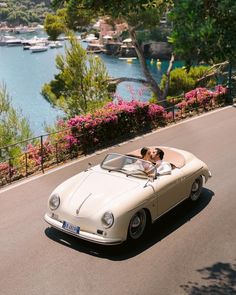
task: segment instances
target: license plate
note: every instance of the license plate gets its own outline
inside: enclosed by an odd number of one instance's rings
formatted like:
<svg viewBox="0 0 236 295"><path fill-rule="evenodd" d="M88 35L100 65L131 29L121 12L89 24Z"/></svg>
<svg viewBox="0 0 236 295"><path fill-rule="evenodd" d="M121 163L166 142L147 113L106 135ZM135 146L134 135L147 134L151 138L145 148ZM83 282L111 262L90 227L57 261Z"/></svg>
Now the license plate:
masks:
<svg viewBox="0 0 236 295"><path fill-rule="evenodd" d="M79 234L80 228L80 227L73 225L65 221L63 221L63 223L62 228L76 234Z"/></svg>

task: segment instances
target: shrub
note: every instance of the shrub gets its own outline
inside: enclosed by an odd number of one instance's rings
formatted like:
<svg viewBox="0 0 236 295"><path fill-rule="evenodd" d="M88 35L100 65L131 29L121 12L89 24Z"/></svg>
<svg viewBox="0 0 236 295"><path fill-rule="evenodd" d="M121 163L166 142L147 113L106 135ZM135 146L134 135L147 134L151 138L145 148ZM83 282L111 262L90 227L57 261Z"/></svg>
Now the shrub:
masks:
<svg viewBox="0 0 236 295"><path fill-rule="evenodd" d="M170 84L168 94L172 96L179 95L186 91L187 91L194 88L195 81L190 76L189 78L186 71L185 68L177 68L172 71L170 77ZM166 79L167 79L166 75L163 75L163 77L161 81L161 89L164 89L166 83Z"/></svg>
<svg viewBox="0 0 236 295"><path fill-rule="evenodd" d="M189 71L187 71L185 67L181 68L177 68L172 71L171 70L170 79L170 84L168 94L171 96L177 96L189 91L194 88L199 78L203 77L206 72L208 71L209 67L205 66L199 66L195 67L191 67ZM163 75L161 82L161 89L164 89L166 83L166 79L167 79L166 75ZM213 80L209 81L206 81L204 86L208 86L210 82L212 86Z"/></svg>
<svg viewBox="0 0 236 295"><path fill-rule="evenodd" d="M164 119L164 111L163 107L156 105L133 100L130 102L126 102L120 99L117 103L111 102L107 104L103 109L100 109L91 114L76 116L67 121L67 126L71 128L72 134L79 142L81 149L86 152L91 149L112 142L135 135L157 126L158 122L163 125Z"/></svg>
<svg viewBox="0 0 236 295"><path fill-rule="evenodd" d="M209 108L214 107L215 104L220 104L224 101L227 90L226 88L220 85L219 85L217 86L216 86L214 91L209 90L205 88L197 88L186 93L183 100L179 103L176 106L182 110L189 111L190 109L201 108L205 109L203 110L208 110Z"/></svg>

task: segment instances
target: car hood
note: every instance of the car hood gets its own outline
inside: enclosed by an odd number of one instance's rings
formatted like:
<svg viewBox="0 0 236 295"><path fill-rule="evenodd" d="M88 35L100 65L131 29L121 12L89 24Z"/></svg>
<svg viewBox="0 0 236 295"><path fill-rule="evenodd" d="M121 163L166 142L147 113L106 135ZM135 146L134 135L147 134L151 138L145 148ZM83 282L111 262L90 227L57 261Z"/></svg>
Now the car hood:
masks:
<svg viewBox="0 0 236 295"><path fill-rule="evenodd" d="M140 182L134 178L129 178L122 174L118 174L117 172L103 172L91 171L84 174L84 178L80 179L76 177L67 181L71 182L69 186L73 188L73 189L69 191L63 192L63 196L62 205L65 211L69 211L72 215L76 214L77 216L84 217L89 215L98 213L99 209L109 210L111 203L113 203L119 198L123 196L124 197L129 194L129 192L136 189L140 186Z"/></svg>

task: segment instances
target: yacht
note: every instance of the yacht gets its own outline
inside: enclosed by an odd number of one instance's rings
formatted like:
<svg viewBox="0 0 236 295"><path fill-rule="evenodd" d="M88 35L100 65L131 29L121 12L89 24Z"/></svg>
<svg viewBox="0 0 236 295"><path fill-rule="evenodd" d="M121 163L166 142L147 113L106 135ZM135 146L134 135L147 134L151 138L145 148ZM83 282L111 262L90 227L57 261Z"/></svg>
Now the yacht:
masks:
<svg viewBox="0 0 236 295"><path fill-rule="evenodd" d="M49 45L49 46L52 50L54 48L59 48L63 47L62 43L58 41L53 41L55 42L51 42Z"/></svg>
<svg viewBox="0 0 236 295"><path fill-rule="evenodd" d="M87 35L88 36L84 39L81 40L84 42L88 42L88 43L95 40L98 40L97 36L96 38L94 34L91 34Z"/></svg>
<svg viewBox="0 0 236 295"><path fill-rule="evenodd" d="M22 39L12 38L7 40L6 41L6 45L10 47L11 46L22 46Z"/></svg>
<svg viewBox="0 0 236 295"><path fill-rule="evenodd" d="M3 46L7 45L7 43L5 43L9 40L15 39L15 37L7 35L1 35L0 38L0 45Z"/></svg>
<svg viewBox="0 0 236 295"><path fill-rule="evenodd" d="M43 52L48 50L48 46L47 45L42 43L43 44L37 44L30 47L30 49L32 53Z"/></svg>
<svg viewBox="0 0 236 295"><path fill-rule="evenodd" d="M93 43L88 43L88 45L86 49L87 53L94 53L96 54L105 52L105 49L103 44Z"/></svg>

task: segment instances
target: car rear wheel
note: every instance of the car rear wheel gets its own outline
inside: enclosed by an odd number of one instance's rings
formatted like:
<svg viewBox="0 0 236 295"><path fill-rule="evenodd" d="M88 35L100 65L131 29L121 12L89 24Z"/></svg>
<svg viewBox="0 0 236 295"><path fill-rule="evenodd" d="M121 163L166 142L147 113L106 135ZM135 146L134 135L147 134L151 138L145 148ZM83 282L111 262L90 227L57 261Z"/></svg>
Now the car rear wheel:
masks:
<svg viewBox="0 0 236 295"><path fill-rule="evenodd" d="M147 215L145 210L143 209L141 209L141 210L135 213L131 219L129 225L128 231L128 235L131 240L136 240L140 238L144 233L146 228L147 222Z"/></svg>
<svg viewBox="0 0 236 295"><path fill-rule="evenodd" d="M203 178L202 176L198 176L194 181L192 185L190 196L190 200L193 201L197 201L199 198L202 190L203 184Z"/></svg>

